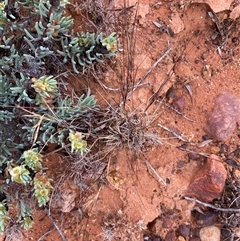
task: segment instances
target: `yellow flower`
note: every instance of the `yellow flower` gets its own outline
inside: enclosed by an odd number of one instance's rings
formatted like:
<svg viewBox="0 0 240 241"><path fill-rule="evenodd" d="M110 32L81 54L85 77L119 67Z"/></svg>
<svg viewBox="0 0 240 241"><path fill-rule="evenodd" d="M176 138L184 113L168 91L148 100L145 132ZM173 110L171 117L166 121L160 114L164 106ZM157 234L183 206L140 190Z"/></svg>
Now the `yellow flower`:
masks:
<svg viewBox="0 0 240 241"><path fill-rule="evenodd" d="M30 172L23 166L15 166L15 167L10 169L9 172L11 176L12 181L14 181L21 184L26 184L30 182L31 181Z"/></svg>
<svg viewBox="0 0 240 241"><path fill-rule="evenodd" d="M5 3L3 2L1 2L0 5L0 11L4 11L5 7Z"/></svg>
<svg viewBox="0 0 240 241"><path fill-rule="evenodd" d="M38 171L40 168L41 170L42 165L41 164L42 160L42 156L36 151L38 150L32 149L29 150L24 152L23 155L23 156L25 160L25 164L30 168L33 170Z"/></svg>
<svg viewBox="0 0 240 241"><path fill-rule="evenodd" d="M81 153L82 154L87 151L87 142L82 139L82 134L79 132L73 132L71 129L69 135L69 140L71 143L71 152L72 152L76 151Z"/></svg>

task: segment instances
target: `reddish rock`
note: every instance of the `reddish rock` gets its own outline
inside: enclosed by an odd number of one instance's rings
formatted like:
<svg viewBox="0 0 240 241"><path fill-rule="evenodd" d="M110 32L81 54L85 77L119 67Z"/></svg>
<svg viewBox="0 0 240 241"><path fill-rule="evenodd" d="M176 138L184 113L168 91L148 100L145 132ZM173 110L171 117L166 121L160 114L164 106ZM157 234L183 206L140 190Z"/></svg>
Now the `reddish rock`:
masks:
<svg viewBox="0 0 240 241"><path fill-rule="evenodd" d="M173 108L178 111L181 112L184 110L185 106L185 98L183 97L179 97L175 99L174 98L172 105Z"/></svg>
<svg viewBox="0 0 240 241"><path fill-rule="evenodd" d="M188 238L190 235L191 229L189 225L183 224L179 226L178 230L177 230L179 234L185 238Z"/></svg>
<svg viewBox="0 0 240 241"><path fill-rule="evenodd" d="M173 226L174 222L173 218L172 218L168 216L164 218L163 217L163 221L162 228L169 229Z"/></svg>
<svg viewBox="0 0 240 241"><path fill-rule="evenodd" d="M198 237L192 237L188 240L191 241L200 241L202 240Z"/></svg>
<svg viewBox="0 0 240 241"><path fill-rule="evenodd" d="M213 109L210 114L207 121L206 131L207 131L209 135L218 140L225 140L229 138L233 132L236 126L236 124L240 119L240 98L232 95L230 93L226 92L225 92L216 97Z"/></svg>
<svg viewBox="0 0 240 241"><path fill-rule="evenodd" d="M210 210L207 210L202 213L198 212L194 215L194 219L197 225L202 227L206 226L210 226L216 223L218 219L218 213Z"/></svg>
<svg viewBox="0 0 240 241"><path fill-rule="evenodd" d="M187 190L187 195L198 199L207 202L211 202L215 199L219 199L221 196L223 189L225 185L225 181L227 177L227 172L220 158L216 155L212 154L207 160L205 164L200 168L194 176L194 178Z"/></svg>
<svg viewBox="0 0 240 241"><path fill-rule="evenodd" d="M174 230L169 230L171 231L168 231L167 235L166 233L165 241L176 241L177 239L176 234Z"/></svg>

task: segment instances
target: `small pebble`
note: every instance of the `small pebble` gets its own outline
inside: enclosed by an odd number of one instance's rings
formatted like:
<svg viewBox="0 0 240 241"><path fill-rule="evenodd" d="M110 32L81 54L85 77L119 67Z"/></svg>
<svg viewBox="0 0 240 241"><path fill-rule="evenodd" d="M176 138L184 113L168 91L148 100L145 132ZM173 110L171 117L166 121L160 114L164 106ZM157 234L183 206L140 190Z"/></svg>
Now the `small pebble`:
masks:
<svg viewBox="0 0 240 241"><path fill-rule="evenodd" d="M190 234L190 230L191 232L189 225L180 225L177 231L178 231L179 234L185 238L188 238Z"/></svg>
<svg viewBox="0 0 240 241"><path fill-rule="evenodd" d="M211 148L211 152L212 154L216 154L220 152L220 148L216 146L212 146Z"/></svg>
<svg viewBox="0 0 240 241"><path fill-rule="evenodd" d="M209 114L207 122L206 130L209 135L217 140L224 141L231 137L236 127L236 123L240 120L240 98L236 96L231 95L229 92L224 92L216 97L214 102L214 106L212 110Z"/></svg>
<svg viewBox="0 0 240 241"><path fill-rule="evenodd" d="M186 241L186 239L184 237L180 236L179 236L177 240L180 241Z"/></svg>
<svg viewBox="0 0 240 241"><path fill-rule="evenodd" d="M197 171L194 175L193 178L186 191L187 195L201 200L202 201L207 202L211 202L215 199L219 199L221 197L223 190L225 186L225 182L227 177L227 171L220 157L213 154L211 154L201 167Z"/></svg>
<svg viewBox="0 0 240 241"><path fill-rule="evenodd" d="M224 143L222 143L220 147L220 149L221 153L225 153L229 151L229 147Z"/></svg>
<svg viewBox="0 0 240 241"><path fill-rule="evenodd" d="M177 168L182 168L186 166L187 165L187 161L181 160L177 162Z"/></svg>
<svg viewBox="0 0 240 241"><path fill-rule="evenodd" d="M213 41L212 39L212 44L215 45L219 45L220 43L218 39L214 39Z"/></svg>
<svg viewBox="0 0 240 241"><path fill-rule="evenodd" d="M203 135L202 138L203 142L204 141L209 139L208 135Z"/></svg>
<svg viewBox="0 0 240 241"><path fill-rule="evenodd" d="M232 40L233 43L235 43L239 40L238 39L237 37L233 37Z"/></svg>
<svg viewBox="0 0 240 241"><path fill-rule="evenodd" d="M201 229L199 233L200 239L202 241L220 241L221 232L219 228L215 226L207 226L209 227L205 227Z"/></svg>
<svg viewBox="0 0 240 241"><path fill-rule="evenodd" d="M239 158L240 158L240 148L238 147L237 149L233 151L234 157Z"/></svg>
<svg viewBox="0 0 240 241"><path fill-rule="evenodd" d="M185 107L185 98L183 97L179 97L175 99L174 98L172 105L173 108L179 112L183 112L183 111Z"/></svg>
<svg viewBox="0 0 240 241"><path fill-rule="evenodd" d="M188 240L191 241L200 241L202 240L198 237L192 237Z"/></svg>
<svg viewBox="0 0 240 241"><path fill-rule="evenodd" d="M153 241L162 241L162 239L158 237L154 238L153 237Z"/></svg>
<svg viewBox="0 0 240 241"><path fill-rule="evenodd" d="M189 159L193 160L197 160L201 157L200 156L199 154L194 152L192 152L188 153L188 155Z"/></svg>
<svg viewBox="0 0 240 241"><path fill-rule="evenodd" d="M164 218L163 221L162 228L168 229L172 227L174 223L172 218L171 218L168 216Z"/></svg>
<svg viewBox="0 0 240 241"><path fill-rule="evenodd" d="M224 237L230 237L231 235L231 230L227 228L222 228L221 231L221 235Z"/></svg>
<svg viewBox="0 0 240 241"><path fill-rule="evenodd" d="M170 230L167 234L165 238L165 241L175 241L177 238L175 232L172 230Z"/></svg>
<svg viewBox="0 0 240 241"><path fill-rule="evenodd" d="M239 163L232 159L227 159L225 162L230 166L231 166L235 168L239 168L240 166L240 164Z"/></svg>
<svg viewBox="0 0 240 241"><path fill-rule="evenodd" d="M218 213L217 213L213 211L208 210L204 211L204 213L197 212L194 216L195 221L198 225L203 227L204 226L208 226L212 225L217 222L218 217Z"/></svg>

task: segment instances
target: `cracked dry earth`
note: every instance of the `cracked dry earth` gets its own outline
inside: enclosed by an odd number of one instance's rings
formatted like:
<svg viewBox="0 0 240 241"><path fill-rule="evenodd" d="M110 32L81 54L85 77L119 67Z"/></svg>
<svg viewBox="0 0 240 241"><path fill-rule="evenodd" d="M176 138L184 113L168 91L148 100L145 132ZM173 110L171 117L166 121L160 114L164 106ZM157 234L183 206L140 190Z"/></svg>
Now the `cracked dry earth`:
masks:
<svg viewBox="0 0 240 241"><path fill-rule="evenodd" d="M240 72L239 31L240 23L238 19L239 1L219 1L214 5L214 1L168 1L140 0L136 5L134 0L129 0L126 6L132 6L129 11L137 18L134 35L136 39L134 58L136 74L136 82L145 75L155 62L169 50L167 54L144 80L141 85L128 97L127 104L131 111L145 112L145 120L152 123L146 131L157 137L157 143L149 143L144 151L134 151L127 148L112 151L103 161L107 166L104 173L98 182L89 182L85 188L80 189L69 176L60 189L58 202L52 201L51 215L65 236L67 241L81 241L122 240L126 241L199 240L199 231L202 226L194 221L193 212L206 212L206 208L190 200L184 199L188 187L193 181L196 174L206 162L206 156L214 154L220 157L226 170L228 177L240 177L239 172L236 166L240 161L239 156L231 155L236 165L229 165L227 161L229 155L240 147L239 107L240 89ZM214 105L214 101L219 94L228 92L236 100L235 117L231 119L232 129L222 138L213 125L207 127ZM34 219L35 224L31 230L24 232L24 241L36 241L40 240L51 241L63 240L44 210L37 210ZM109 90L119 88L116 68L107 66L101 81L109 89L103 88L97 83L92 82L90 86L98 101L104 105L120 103L120 93ZM54 180L62 174L66 168L64 158L60 155L52 155L45 158L45 164L48 168L48 174ZM111 1L110 8L123 9L123 1ZM192 233L184 236L178 228L190 225ZM157 92L157 100L147 109L152 95ZM213 224L223 231L223 225L217 217ZM81 89L75 77L68 83ZM237 224L234 230L236 241L238 229ZM221 240L228 240L221 232ZM77 28L79 15L75 15ZM160 24L160 28L156 26L153 22ZM220 120L226 117L220 116ZM120 39L125 37L120 35Z"/></svg>

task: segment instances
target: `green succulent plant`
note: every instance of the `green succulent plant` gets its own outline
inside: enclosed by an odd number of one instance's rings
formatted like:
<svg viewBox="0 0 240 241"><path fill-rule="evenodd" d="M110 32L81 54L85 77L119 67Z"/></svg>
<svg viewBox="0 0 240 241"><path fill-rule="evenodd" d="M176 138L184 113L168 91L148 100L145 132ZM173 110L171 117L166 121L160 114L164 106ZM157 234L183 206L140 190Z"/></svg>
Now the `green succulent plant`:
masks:
<svg viewBox="0 0 240 241"><path fill-rule="evenodd" d="M34 181L34 194L38 202L39 207L45 206L49 200L52 187L50 181L46 175L38 175L34 178L33 183Z"/></svg>
<svg viewBox="0 0 240 241"><path fill-rule="evenodd" d="M52 77L54 76L43 76L39 78L32 78L31 80L33 84L31 86L33 87L37 94L35 99L38 104L42 104L47 102L47 99L51 101L57 94L58 90L57 85L57 81Z"/></svg>
<svg viewBox="0 0 240 241"><path fill-rule="evenodd" d="M77 64L85 68L91 66L94 62L98 62L102 63L104 60L104 58L108 58L112 57L116 55L117 47L117 36L113 33L103 40L103 34L101 33L95 37L95 33L81 32L82 33L77 33L77 37L70 39L66 37L61 39L62 47L63 51L57 51L64 56L64 60L65 64L70 58L74 72L79 73L79 71L77 68Z"/></svg>
<svg viewBox="0 0 240 241"><path fill-rule="evenodd" d="M83 137L82 133L78 132L73 132L75 131L70 130L69 136L69 140L71 143L71 151L74 152L74 151L78 152L82 155L87 152L87 142L81 138L83 138Z"/></svg>
<svg viewBox="0 0 240 241"><path fill-rule="evenodd" d="M22 200L20 200L19 203L19 210L17 216L18 217L17 222L20 223L21 227L25 229L30 229L32 227L33 223L32 214L33 216L33 211L31 207L25 202Z"/></svg>
<svg viewBox="0 0 240 241"><path fill-rule="evenodd" d="M40 170L41 170L42 166L42 155L36 150L38 149L31 149L27 151L26 150L23 154L24 160L25 165L28 167L32 170L36 172Z"/></svg>
<svg viewBox="0 0 240 241"><path fill-rule="evenodd" d="M24 184L25 185L30 183L32 179L31 179L29 170L23 165L19 165L21 166L9 167L8 170L10 174L12 182L16 182L20 184Z"/></svg>
<svg viewBox="0 0 240 241"><path fill-rule="evenodd" d="M6 226L9 219L9 214L7 208L6 202L8 201L4 200L1 202L0 203L0 234L3 234Z"/></svg>
<svg viewBox="0 0 240 241"><path fill-rule="evenodd" d="M115 33L106 36L102 33L98 34L86 32L75 33L73 29L73 19L66 14L66 6L69 2L65 0L21 0L11 1L5 0L0 2L0 125L0 172L4 177L1 186L4 190L3 192L8 198L0 203L0 233L3 233L11 214L8 210L13 200L19 203L17 221L25 229L31 228L33 211L31 207L13 187L18 186L23 192L28 191L27 195L33 195L37 201L39 207L45 206L49 200L52 188L51 181L46 174L41 150L50 143L56 143L67 149L67 153L82 154L88 153L87 142L84 137L91 129L91 122L93 118L93 111L98 108L95 97L91 95L69 96L60 88L59 78L70 64L73 72L78 73L98 62L102 63L104 59L115 56L117 51L117 37Z"/></svg>

